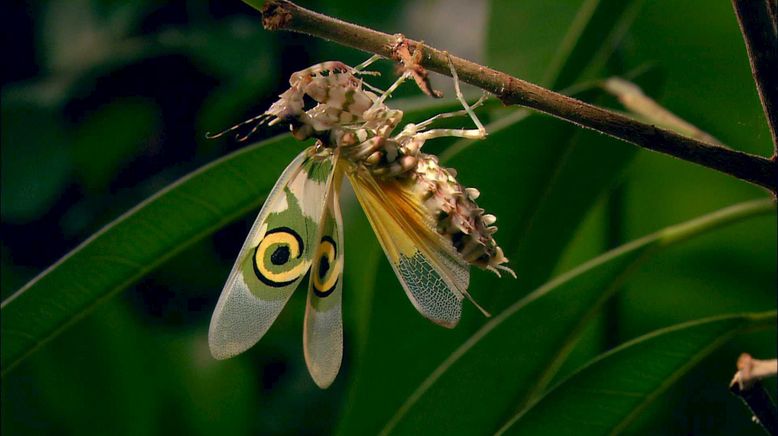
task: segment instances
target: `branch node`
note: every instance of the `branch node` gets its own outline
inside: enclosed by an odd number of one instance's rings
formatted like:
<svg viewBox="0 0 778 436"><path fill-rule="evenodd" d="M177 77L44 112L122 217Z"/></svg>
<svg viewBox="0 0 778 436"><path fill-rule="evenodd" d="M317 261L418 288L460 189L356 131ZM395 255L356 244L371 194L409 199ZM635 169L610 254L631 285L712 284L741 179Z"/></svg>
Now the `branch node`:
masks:
<svg viewBox="0 0 778 436"><path fill-rule="evenodd" d="M288 26L293 19L293 15L290 9L294 7L294 4L281 0L273 0L265 3L261 9L262 21L263 27L267 30L275 30L282 29Z"/></svg>
<svg viewBox="0 0 778 436"><path fill-rule="evenodd" d="M421 65L423 57L423 43L421 40L412 46L410 40L401 34L396 34L397 41L391 46L392 58L401 63L401 71L410 73L418 87L421 91L427 95L436 98L444 97L441 91L433 89L427 71Z"/></svg>

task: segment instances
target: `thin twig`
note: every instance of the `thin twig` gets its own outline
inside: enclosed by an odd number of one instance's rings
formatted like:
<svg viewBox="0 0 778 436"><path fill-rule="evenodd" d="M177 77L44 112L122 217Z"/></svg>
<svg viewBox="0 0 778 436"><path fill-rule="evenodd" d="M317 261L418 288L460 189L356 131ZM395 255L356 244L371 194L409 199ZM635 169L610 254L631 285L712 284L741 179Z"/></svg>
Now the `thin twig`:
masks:
<svg viewBox="0 0 778 436"><path fill-rule="evenodd" d="M630 118L555 92L495 70L455 56L450 56L461 80L494 94L506 105L519 105L532 108L583 127L589 128L648 149L670 155L711 168L768 189L775 195L778 190L778 164L770 159L716 146L652 125L646 124ZM285 30L299 32L326 39L390 59L394 58L393 48L397 46L398 36L388 34L333 18L305 9L285 0L269 0L260 8L257 0L243 0L262 11L264 27L269 30ZM420 66L445 75L450 75L446 52L424 45ZM422 45L408 38L407 43L415 51Z"/></svg>
<svg viewBox="0 0 778 436"><path fill-rule="evenodd" d="M735 375L730 385L730 390L743 401L752 413L754 418L764 429L770 435L778 435L778 410L760 380L767 377L774 377L778 368L778 363L776 359L768 360L753 359L748 353L742 353L737 362L738 371Z"/></svg>
<svg viewBox="0 0 778 436"><path fill-rule="evenodd" d="M771 134L774 147L773 161L778 154L778 7L775 0L732 0L733 5L745 43L752 72Z"/></svg>

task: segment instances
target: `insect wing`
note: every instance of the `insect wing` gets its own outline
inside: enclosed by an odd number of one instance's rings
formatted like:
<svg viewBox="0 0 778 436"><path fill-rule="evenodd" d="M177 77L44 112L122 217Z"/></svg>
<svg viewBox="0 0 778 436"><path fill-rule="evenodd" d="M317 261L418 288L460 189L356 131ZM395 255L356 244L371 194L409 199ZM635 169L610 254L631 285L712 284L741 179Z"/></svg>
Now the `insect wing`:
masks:
<svg viewBox="0 0 778 436"><path fill-rule="evenodd" d="M419 312L434 322L447 327L454 327L460 319L463 298L466 293L469 282L469 265L454 249L450 242L436 232L426 210L411 186L398 179L378 180L365 171L351 171L348 175L358 199L365 211L387 257L409 298Z"/></svg>
<svg viewBox="0 0 778 436"><path fill-rule="evenodd" d="M312 147L299 154L284 171L269 195L240 252L223 290L213 314L209 330L209 344L212 355L218 359L225 359L241 353L255 344L270 327L309 268L325 198L332 178L333 161L331 156L316 154Z"/></svg>
<svg viewBox="0 0 778 436"><path fill-rule="evenodd" d="M303 339L305 360L312 378L319 387L326 388L333 382L340 368L343 351L342 296L342 277L344 262L342 222L339 200L340 183L343 176L336 167L334 180L331 184L319 228L318 243L313 255L309 279L309 289L306 310Z"/></svg>

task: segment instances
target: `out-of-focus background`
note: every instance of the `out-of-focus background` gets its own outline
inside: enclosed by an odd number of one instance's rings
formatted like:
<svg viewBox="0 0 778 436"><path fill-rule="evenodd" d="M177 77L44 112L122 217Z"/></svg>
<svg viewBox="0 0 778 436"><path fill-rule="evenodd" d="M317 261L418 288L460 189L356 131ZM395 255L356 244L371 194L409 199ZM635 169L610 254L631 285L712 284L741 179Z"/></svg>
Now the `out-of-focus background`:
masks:
<svg viewBox="0 0 778 436"><path fill-rule="evenodd" d="M111 220L184 175L243 146L233 140L207 140L204 133L222 129L265 110L285 87L290 73L330 58L356 65L368 55L292 32L264 32L258 12L240 1L9 1L0 5L5 59L2 71L2 294L3 300ZM311 382L302 355L303 292L297 293L261 343L240 357L222 362L211 359L207 347L207 324L230 267L264 198L258 197L249 214L196 241L87 315L2 378L2 430L4 434L277 434L376 433L430 372L485 320L468 304L461 327L450 332L424 320L405 299L352 197L343 198L346 217L345 356L342 370L331 389L321 391ZM666 107L736 149L763 155L771 154L770 138L752 81L744 46L730 2L705 0L629 2L587 17L598 2L582 0L513 2L506 0L331 1L298 1L303 6L390 33L400 33L558 90L615 74L630 74ZM499 217L498 237L520 278L499 280L473 270L473 294L495 314L549 279L617 245L743 200L767 197L764 191L719 173L577 130L560 121L532 115L493 145L450 157L465 184L481 188L480 204ZM591 324L563 374L615 345L665 326L718 314L772 310L776 305L776 223L774 214L734 225L666 250L643 265L625 282L623 290ZM758 357L775 357L775 330L740 335L704 359L641 413L626 432L645 434L761 434L740 403L725 391L738 354L746 350ZM515 110L492 105L481 113L492 122L517 116ZM382 62L376 85L384 86L393 80L391 64ZM432 82L451 96L450 79L435 75ZM396 97L420 98L415 87L405 86ZM259 131L257 141L283 133L279 128ZM255 172L279 174L282 167L274 163ZM592 23L585 32L569 32L588 18ZM570 159L563 144L580 144ZM442 154L449 143L429 147ZM569 186L555 195L554 184ZM553 164L569 157L564 169ZM531 173L534 185L521 178Z"/></svg>

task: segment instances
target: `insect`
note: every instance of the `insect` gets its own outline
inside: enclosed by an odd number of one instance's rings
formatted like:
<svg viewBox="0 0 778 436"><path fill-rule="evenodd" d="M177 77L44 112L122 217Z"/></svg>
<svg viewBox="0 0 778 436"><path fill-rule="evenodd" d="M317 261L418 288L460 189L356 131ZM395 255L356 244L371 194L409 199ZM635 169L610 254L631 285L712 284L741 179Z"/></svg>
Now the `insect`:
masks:
<svg viewBox="0 0 778 436"><path fill-rule="evenodd" d="M249 135L263 124L287 123L297 139L316 138L316 144L305 149L285 169L268 196L238 256L213 314L209 331L209 346L216 359L230 358L253 346L267 331L305 275L309 273L308 290L303 339L305 360L314 382L322 388L329 386L337 375L342 359L343 339L341 307L344 263L342 218L338 200L344 176L348 178L406 294L418 311L434 322L447 327L455 327L461 315L462 299L468 298L469 266L473 265L496 272L509 271L504 254L493 238L495 216L486 214L474 203L479 191L459 185L454 171L440 166L436 156L420 152L426 140L447 136L482 139L487 133L463 97L453 64L451 68L457 96L465 108L461 111L439 114L419 124L407 124L395 135L404 113L385 104L387 97L411 74L404 74L384 92L365 83L361 77L375 57L354 68L338 62L324 62L292 75L289 88L265 113L224 132L255 123ZM476 129L429 129L435 120L468 114L475 124ZM317 102L313 108L305 108L305 96Z"/></svg>

